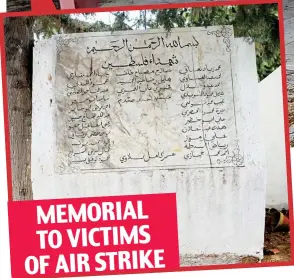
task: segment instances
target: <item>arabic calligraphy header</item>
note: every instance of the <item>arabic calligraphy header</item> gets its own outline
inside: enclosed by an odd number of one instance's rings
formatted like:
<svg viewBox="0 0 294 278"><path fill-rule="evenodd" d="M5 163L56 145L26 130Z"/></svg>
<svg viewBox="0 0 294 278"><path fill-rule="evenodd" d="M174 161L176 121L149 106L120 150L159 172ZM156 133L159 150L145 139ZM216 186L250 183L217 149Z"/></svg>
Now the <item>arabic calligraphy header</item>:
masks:
<svg viewBox="0 0 294 278"><path fill-rule="evenodd" d="M110 41L108 48L96 48L94 45L92 48L88 46L87 49L87 54L99 54L99 52L108 51L113 51L117 52L123 49L125 49L130 52L132 52L135 50L141 50L145 49L150 50L154 50L160 47L166 48L168 50L174 48L180 48L180 49L192 47L197 48L199 45L199 43L193 34L192 37L192 41L184 44L181 41L180 35L175 39L170 40L162 36L157 36L146 39L148 40L143 40L143 44L138 46L138 39L135 39L136 46L132 45L127 38L123 38L119 40ZM94 43L98 44L98 40Z"/></svg>

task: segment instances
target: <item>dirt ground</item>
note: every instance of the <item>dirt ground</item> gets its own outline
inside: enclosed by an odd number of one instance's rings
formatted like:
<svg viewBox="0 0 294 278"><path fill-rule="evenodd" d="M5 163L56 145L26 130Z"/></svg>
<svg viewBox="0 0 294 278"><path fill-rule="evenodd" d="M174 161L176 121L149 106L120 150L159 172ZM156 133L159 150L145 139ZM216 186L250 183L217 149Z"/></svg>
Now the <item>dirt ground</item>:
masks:
<svg viewBox="0 0 294 278"><path fill-rule="evenodd" d="M288 232L271 232L265 234L264 251L264 259L260 262L285 262L290 261L291 257L290 238L290 233ZM242 263L254 263L258 262L258 259L254 257L246 257L242 259Z"/></svg>

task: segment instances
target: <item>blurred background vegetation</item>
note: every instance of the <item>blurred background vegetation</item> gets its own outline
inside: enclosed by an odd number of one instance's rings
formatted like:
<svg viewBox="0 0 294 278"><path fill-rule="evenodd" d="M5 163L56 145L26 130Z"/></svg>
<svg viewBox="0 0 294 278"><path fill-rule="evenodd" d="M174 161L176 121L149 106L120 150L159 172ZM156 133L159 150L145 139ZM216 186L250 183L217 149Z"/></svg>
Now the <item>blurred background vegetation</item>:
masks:
<svg viewBox="0 0 294 278"><path fill-rule="evenodd" d="M156 10L138 11L138 16L130 18L130 12L120 12L112 13L116 19L110 24L107 24L101 20L95 20L95 14L83 14L83 17L75 15L58 15L52 16L36 17L34 23L34 32L38 38L47 38L55 34L66 33L92 32L126 30L158 28L163 28L169 31L177 27L190 27L220 25L233 25L234 29L235 37L246 37L251 39L255 42L258 73L260 81L280 66L280 50L279 29L278 4L261 4L259 5L247 5L193 8L187 8Z"/></svg>

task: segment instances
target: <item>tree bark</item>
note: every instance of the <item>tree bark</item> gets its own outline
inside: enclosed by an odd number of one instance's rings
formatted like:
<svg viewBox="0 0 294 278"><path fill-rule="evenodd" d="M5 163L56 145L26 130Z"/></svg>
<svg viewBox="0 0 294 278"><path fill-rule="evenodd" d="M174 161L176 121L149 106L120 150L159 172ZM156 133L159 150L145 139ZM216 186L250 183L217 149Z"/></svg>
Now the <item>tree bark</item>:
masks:
<svg viewBox="0 0 294 278"><path fill-rule="evenodd" d="M10 140L13 196L13 200L29 200L33 199L31 180L31 123L32 101L32 59L33 37L33 18L18 17L16 18L5 18L5 40L6 58L8 103L10 130Z"/></svg>

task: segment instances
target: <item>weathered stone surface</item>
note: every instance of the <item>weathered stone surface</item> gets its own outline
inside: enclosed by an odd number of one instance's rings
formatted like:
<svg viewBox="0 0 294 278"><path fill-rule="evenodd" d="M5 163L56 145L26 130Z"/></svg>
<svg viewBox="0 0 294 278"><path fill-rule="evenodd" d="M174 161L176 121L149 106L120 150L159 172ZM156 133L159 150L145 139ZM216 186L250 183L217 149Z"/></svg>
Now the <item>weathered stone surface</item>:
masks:
<svg viewBox="0 0 294 278"><path fill-rule="evenodd" d="M233 72L232 66L233 30L229 27L201 28L183 29L168 35L164 32L151 32L143 34L126 33L106 36L97 33L90 36L57 37L56 94L57 157L56 171L63 173L70 169L78 171L141 169L201 167L223 167L244 165L243 155L238 143L232 78Z"/></svg>

